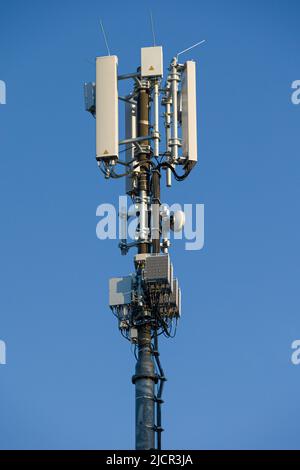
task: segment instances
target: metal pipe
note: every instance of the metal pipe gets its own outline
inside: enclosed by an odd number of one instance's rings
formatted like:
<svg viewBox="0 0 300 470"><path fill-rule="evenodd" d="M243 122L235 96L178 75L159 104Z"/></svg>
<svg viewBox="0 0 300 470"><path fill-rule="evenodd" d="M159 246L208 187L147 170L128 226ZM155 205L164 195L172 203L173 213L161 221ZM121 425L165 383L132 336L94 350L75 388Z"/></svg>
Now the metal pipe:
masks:
<svg viewBox="0 0 300 470"><path fill-rule="evenodd" d="M157 157L159 156L159 142L160 138L159 131L159 85L157 81L156 81L154 85L154 131L153 135L154 141L154 156Z"/></svg>
<svg viewBox="0 0 300 470"><path fill-rule="evenodd" d="M152 247L152 253L160 253L160 173L157 169L152 174L152 186L151 190L152 194L151 222Z"/></svg>
<svg viewBox="0 0 300 470"><path fill-rule="evenodd" d="M165 96L163 102L164 107L165 105L165 115L164 113L165 121L165 142L166 152L169 153L170 151L171 126L171 106L170 87L170 83L167 81L166 87L164 91L165 91ZM171 171L168 167L166 170L166 183L167 187L171 187L172 182L171 177Z"/></svg>
<svg viewBox="0 0 300 470"><path fill-rule="evenodd" d="M178 137L178 114L177 102L178 84L179 78L177 70L177 60L178 59L174 58L171 64L171 74L170 79L171 83L172 105L172 137L171 141L172 153L172 159L176 161L178 157L178 148L179 144Z"/></svg>
<svg viewBox="0 0 300 470"><path fill-rule="evenodd" d="M148 197L146 192L145 190L141 190L139 194L139 205L138 203L139 211L139 239L142 241L146 240L148 235L148 226L147 222L148 210L148 206L147 201Z"/></svg>
<svg viewBox="0 0 300 470"><path fill-rule="evenodd" d="M169 97L166 103L166 151L170 152L170 148L169 144L170 142L171 126L171 106L170 99ZM167 168L166 173L166 183L167 187L171 187L172 183L172 177L170 168Z"/></svg>
<svg viewBox="0 0 300 470"><path fill-rule="evenodd" d="M154 429L155 419L155 384L156 378L154 365L151 348L151 324L145 324L138 327L138 360L136 366L136 373L134 377L134 381L136 390L136 450L150 450L155 449L155 433Z"/></svg>
<svg viewBox="0 0 300 470"><path fill-rule="evenodd" d="M151 323L147 323L144 315L143 318L144 322L137 326L138 332L138 336L137 340L138 348L138 358L136 366L136 373L133 379L135 386L136 416L136 441L135 445L137 450L150 450L155 448L155 383L156 379L155 370L151 349ZM140 88L138 96L138 123L138 136L148 136L149 132L149 88ZM140 166L140 171L138 177L138 192L140 201L144 201L148 197L150 192L149 183L149 173L147 170L147 163L150 159L150 153L147 147L148 141L144 142L143 153L139 153L138 160L144 164ZM149 243L139 243L138 253L149 253ZM142 217L146 217L149 212L145 212ZM145 211L142 205L141 210Z"/></svg>

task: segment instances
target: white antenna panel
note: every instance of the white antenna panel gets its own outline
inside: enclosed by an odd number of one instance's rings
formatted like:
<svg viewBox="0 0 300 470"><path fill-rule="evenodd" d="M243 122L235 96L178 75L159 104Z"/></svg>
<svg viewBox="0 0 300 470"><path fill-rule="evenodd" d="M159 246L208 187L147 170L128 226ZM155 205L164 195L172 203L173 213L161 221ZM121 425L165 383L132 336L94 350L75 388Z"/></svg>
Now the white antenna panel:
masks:
<svg viewBox="0 0 300 470"><path fill-rule="evenodd" d="M114 306L130 304L132 299L132 276L127 276L119 278L111 278L109 281L109 305Z"/></svg>
<svg viewBox="0 0 300 470"><path fill-rule="evenodd" d="M156 46L154 47L146 47L141 49L141 77L163 77L163 53L162 46Z"/></svg>
<svg viewBox="0 0 300 470"><path fill-rule="evenodd" d="M117 70L118 60L117 56L96 57L96 158L99 159L113 160L118 158L119 143L118 120L118 96L117 81L118 83Z"/></svg>
<svg viewBox="0 0 300 470"><path fill-rule="evenodd" d="M182 135L183 153L183 157L196 164L197 160L197 124L196 101L196 69L194 61L186 61L182 78Z"/></svg>

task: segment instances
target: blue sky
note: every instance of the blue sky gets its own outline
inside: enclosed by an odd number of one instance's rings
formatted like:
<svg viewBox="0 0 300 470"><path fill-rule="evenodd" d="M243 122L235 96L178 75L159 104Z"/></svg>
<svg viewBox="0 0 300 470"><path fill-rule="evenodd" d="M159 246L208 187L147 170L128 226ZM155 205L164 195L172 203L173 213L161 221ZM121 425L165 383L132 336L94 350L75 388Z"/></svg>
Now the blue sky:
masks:
<svg viewBox="0 0 300 470"><path fill-rule="evenodd" d="M300 184L299 137L300 107L291 104L291 83L300 78L299 43L299 22L300 6L298 0L211 0L195 2L152 2L157 42L163 45L166 63L175 53L204 38L208 43L185 57L197 60L199 163L188 180L163 191L164 202L205 203L205 248L197 252L185 251L183 243L177 242L170 253L183 291L183 314L175 340L161 340L162 360L168 378L163 411L164 449L280 449L298 448L300 367L291 364L291 342L300 338L299 260L299 214ZM6 449L49 449L134 448L134 389L130 381L135 362L128 343L122 339L108 305L108 278L132 272L132 254L121 258L116 241L99 241L96 237L96 207L103 202L115 203L124 190L123 181L104 182L95 162L94 122L84 110L82 83L94 79L94 56L106 54L98 19L104 20L111 51L119 57L119 73L131 72L139 65L140 47L152 44L147 4L135 1L117 2L56 0L32 1L2 0L0 20L0 78L7 84L7 104L0 107L1 156L0 161L0 262L0 339L7 343L7 365L0 367L0 447Z"/></svg>

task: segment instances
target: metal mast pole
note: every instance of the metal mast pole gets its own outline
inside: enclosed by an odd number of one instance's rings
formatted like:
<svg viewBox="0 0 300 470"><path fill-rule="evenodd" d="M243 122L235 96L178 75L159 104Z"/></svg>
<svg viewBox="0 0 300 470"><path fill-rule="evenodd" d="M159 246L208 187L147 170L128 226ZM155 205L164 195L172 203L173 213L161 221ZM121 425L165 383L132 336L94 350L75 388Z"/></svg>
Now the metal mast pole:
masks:
<svg viewBox="0 0 300 470"><path fill-rule="evenodd" d="M133 380L135 387L136 413L136 450L147 450L155 448L155 386L156 377L151 347L151 323L145 321L144 315L142 324L138 326L138 336L137 340L138 350L138 358L135 373ZM144 211L140 219L146 221L148 211L146 210L150 195L149 178L149 164L148 162L150 157L149 142L145 141L143 144L143 153L139 153L139 161L146 163L140 166L140 172L138 180L138 192L141 211ZM149 90L147 87L139 88L138 103L138 137L149 135ZM138 252L144 254L149 252L149 244L141 242L139 245ZM144 231L145 227L140 226L140 231ZM140 233L140 237L147 236L145 234Z"/></svg>

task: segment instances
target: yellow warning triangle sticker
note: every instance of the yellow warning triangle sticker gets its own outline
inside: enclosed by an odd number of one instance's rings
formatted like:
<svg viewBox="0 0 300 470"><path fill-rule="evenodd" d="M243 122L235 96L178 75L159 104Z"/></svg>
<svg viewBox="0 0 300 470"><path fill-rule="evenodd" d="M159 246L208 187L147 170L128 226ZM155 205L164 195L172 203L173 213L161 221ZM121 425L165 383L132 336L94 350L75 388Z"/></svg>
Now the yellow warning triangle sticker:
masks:
<svg viewBox="0 0 300 470"><path fill-rule="evenodd" d="M151 65L149 68L149 71L153 71L154 69L153 65L152 67Z"/></svg>
<svg viewBox="0 0 300 470"><path fill-rule="evenodd" d="M103 155L108 155L109 154L108 150L104 150Z"/></svg>

